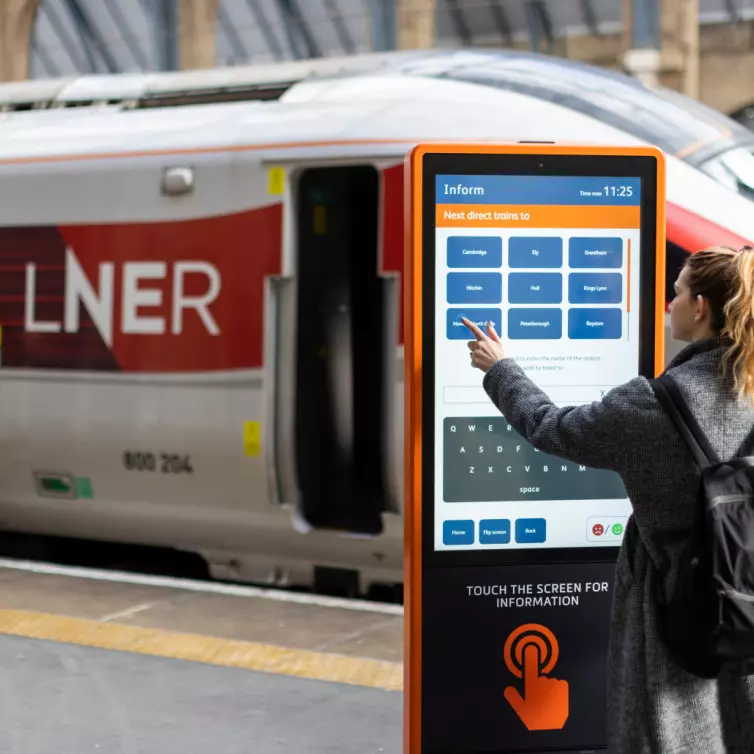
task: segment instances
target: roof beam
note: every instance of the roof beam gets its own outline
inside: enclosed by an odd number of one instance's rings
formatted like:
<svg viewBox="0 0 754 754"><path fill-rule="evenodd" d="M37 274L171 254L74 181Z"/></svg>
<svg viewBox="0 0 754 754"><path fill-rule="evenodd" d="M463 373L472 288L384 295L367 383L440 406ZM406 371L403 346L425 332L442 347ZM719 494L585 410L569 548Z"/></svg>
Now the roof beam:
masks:
<svg viewBox="0 0 754 754"><path fill-rule="evenodd" d="M61 75L61 71L47 53L44 45L38 45L34 37L37 35L33 35L31 46L32 51L39 59L46 74L51 77L57 77Z"/></svg>
<svg viewBox="0 0 754 754"><path fill-rule="evenodd" d="M488 0L489 8L495 22L497 28L502 38L506 44L510 44L512 40L513 34L511 25L506 13L500 3L500 0Z"/></svg>
<svg viewBox="0 0 754 754"><path fill-rule="evenodd" d="M345 22L342 13L335 0L324 0L328 15L334 27L340 43L343 49L346 54L352 54L356 51L356 46Z"/></svg>
<svg viewBox="0 0 754 754"><path fill-rule="evenodd" d="M540 34L544 36L547 46L548 52L552 51L554 39L552 20L545 0L527 0L525 5L527 20L531 34L531 45L533 49L539 50Z"/></svg>
<svg viewBox="0 0 754 754"><path fill-rule="evenodd" d="M445 0L445 4L447 8L456 32L463 45L470 46L473 42L471 32L460 6L459 0Z"/></svg>
<svg viewBox="0 0 754 754"><path fill-rule="evenodd" d="M50 3L42 3L40 7L39 12L45 16L66 53L73 67L78 73L87 72L96 73L96 64L92 59L90 53L82 57L79 47L69 34L65 26L61 20L54 5ZM85 45L82 40L82 45L85 51L89 52Z"/></svg>
<svg viewBox="0 0 754 754"><path fill-rule="evenodd" d="M282 60L286 57L283 49L274 33L272 28L264 12L258 3L258 0L246 0L246 4L254 17L259 28L271 53L276 60Z"/></svg>
<svg viewBox="0 0 754 754"><path fill-rule="evenodd" d="M249 61L251 57L235 27L228 17L225 7L221 4L218 10L218 21L222 31L228 39L233 53L233 63Z"/></svg>
<svg viewBox="0 0 754 754"><path fill-rule="evenodd" d="M592 0L580 0L581 12L585 22L585 25L593 36L599 36L599 29L596 11L593 4Z"/></svg>
<svg viewBox="0 0 754 754"><path fill-rule="evenodd" d="M728 12L730 23L736 25L741 19L741 13L740 0L725 0L725 5Z"/></svg>
<svg viewBox="0 0 754 754"><path fill-rule="evenodd" d="M96 70L95 53L104 64L109 73L120 73L120 67L107 44L103 39L90 17L78 0L62 0L74 21L88 57L93 64L93 70Z"/></svg>
<svg viewBox="0 0 754 754"><path fill-rule="evenodd" d="M122 32L123 39L136 64L141 71L148 71L151 67L148 57L142 48L134 32L121 8L119 0L104 0L105 7L116 25Z"/></svg>
<svg viewBox="0 0 754 754"><path fill-rule="evenodd" d="M293 53L296 58L310 58L321 57L320 49L298 5L296 0L276 0ZM299 42L303 44L302 48Z"/></svg>

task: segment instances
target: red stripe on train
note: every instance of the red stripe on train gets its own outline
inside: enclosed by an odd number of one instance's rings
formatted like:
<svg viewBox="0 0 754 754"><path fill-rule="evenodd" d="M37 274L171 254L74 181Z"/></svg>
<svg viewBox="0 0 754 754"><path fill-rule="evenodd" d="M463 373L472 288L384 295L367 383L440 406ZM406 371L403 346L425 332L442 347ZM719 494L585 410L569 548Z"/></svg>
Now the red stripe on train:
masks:
<svg viewBox="0 0 754 754"><path fill-rule="evenodd" d="M706 219L690 211L669 202L666 206L666 228L667 240L688 252L692 253L714 245L728 245L737 248L752 243L752 239L747 239L735 233L712 221Z"/></svg>
<svg viewBox="0 0 754 754"><path fill-rule="evenodd" d="M168 222L29 228L0 228L0 323L4 323L3 364L10 367L162 373L239 370L262 367L264 327L264 279L281 273L282 205L277 205L216 217ZM404 309L403 304L403 165L383 170L381 222L381 273L400 276L400 311L397 339L403 344ZM673 203L667 205L667 240L690 253L717 243L740 247L750 241ZM205 318L195 306L181 306L175 287L178 280L185 301L206 295L209 277L191 268L212 265L221 280L221 292L207 304ZM71 288L81 301L84 288L90 287L90 304L65 305L71 256L80 268L78 287ZM34 266L33 307L24 306L29 264ZM109 299L102 285L112 275ZM123 294L130 289L132 300ZM217 326L208 328L208 319ZM96 311L89 311L93 300Z"/></svg>

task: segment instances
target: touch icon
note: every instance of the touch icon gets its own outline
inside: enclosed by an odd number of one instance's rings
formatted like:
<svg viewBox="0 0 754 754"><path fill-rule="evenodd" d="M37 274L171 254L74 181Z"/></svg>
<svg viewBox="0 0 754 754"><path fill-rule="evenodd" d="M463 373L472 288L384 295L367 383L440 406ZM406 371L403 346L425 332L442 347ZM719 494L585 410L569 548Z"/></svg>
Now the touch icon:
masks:
<svg viewBox="0 0 754 754"><path fill-rule="evenodd" d="M555 635L547 627L537 624L524 624L515 629L509 636L504 647L504 659L507 667L512 674L523 681L523 696L515 686L508 686L503 693L506 699L528 730L559 730L563 728L569 716L569 687L568 682L549 677L558 660L559 646Z"/></svg>

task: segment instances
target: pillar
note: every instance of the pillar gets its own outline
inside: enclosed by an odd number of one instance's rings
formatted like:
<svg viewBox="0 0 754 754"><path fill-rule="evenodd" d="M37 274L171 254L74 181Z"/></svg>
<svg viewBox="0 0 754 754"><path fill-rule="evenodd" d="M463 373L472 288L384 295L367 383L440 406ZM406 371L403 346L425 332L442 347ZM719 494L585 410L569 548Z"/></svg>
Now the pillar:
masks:
<svg viewBox="0 0 754 754"><path fill-rule="evenodd" d="M700 90L699 0L623 0L622 8L624 23L623 41L625 50L623 61L625 70L645 82L649 86L666 86L698 100Z"/></svg>
<svg viewBox="0 0 754 754"><path fill-rule="evenodd" d="M32 33L39 3L39 0L0 0L0 81L15 81L24 80L29 77L31 44Z"/></svg>
<svg viewBox="0 0 754 754"><path fill-rule="evenodd" d="M369 0L370 29L371 33L372 51L378 51L394 50L397 44L396 23L396 0Z"/></svg>
<svg viewBox="0 0 754 754"><path fill-rule="evenodd" d="M436 10L437 0L395 0L397 4L398 27L397 32L399 49L426 49L434 47L436 35Z"/></svg>
<svg viewBox="0 0 754 754"><path fill-rule="evenodd" d="M184 69L201 69L212 68L216 66L216 26L220 0L179 0L178 11L178 49L179 68Z"/></svg>

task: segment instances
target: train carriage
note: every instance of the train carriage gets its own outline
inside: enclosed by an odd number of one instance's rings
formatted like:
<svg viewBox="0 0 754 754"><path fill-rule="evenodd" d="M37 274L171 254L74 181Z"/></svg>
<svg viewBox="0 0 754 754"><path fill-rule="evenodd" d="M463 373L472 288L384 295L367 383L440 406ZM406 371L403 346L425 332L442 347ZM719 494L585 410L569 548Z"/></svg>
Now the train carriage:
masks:
<svg viewBox="0 0 754 754"><path fill-rule="evenodd" d="M399 53L190 73L99 77L0 86L0 524L5 530L175 547L202 555L215 577L308 586L322 573L342 574L360 585L402 582L403 440L403 157L413 143L431 140L548 140L622 144L657 143L668 155L667 231L669 284L685 255L712 243L742 244L754 239L750 176L754 133L701 105L606 71L533 54L468 50Z"/></svg>

